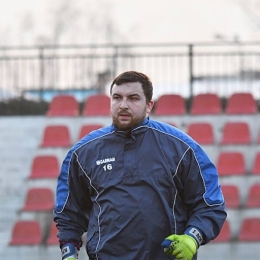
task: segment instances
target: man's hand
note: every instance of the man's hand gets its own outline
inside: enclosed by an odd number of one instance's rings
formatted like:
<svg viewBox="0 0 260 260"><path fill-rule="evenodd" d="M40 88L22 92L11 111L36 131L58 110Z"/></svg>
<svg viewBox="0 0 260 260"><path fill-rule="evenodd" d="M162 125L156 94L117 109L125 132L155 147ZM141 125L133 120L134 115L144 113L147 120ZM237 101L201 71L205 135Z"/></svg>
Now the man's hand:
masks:
<svg viewBox="0 0 260 260"><path fill-rule="evenodd" d="M196 253L198 248L198 244L196 240L192 237L188 235L184 234L185 235L175 235L175 234L167 237L161 244L164 249L164 252L175 257L175 259L190 260L192 260L193 257Z"/></svg>
<svg viewBox="0 0 260 260"><path fill-rule="evenodd" d="M72 244L68 243L64 245L63 245L61 249L62 256L62 260L77 260L78 258L78 252L77 248Z"/></svg>

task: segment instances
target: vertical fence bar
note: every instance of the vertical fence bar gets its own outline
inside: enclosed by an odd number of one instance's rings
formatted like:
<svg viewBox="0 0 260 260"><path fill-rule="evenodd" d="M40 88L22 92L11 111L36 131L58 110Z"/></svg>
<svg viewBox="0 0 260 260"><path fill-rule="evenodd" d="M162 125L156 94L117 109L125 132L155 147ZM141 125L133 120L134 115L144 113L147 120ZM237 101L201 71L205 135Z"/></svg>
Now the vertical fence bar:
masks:
<svg viewBox="0 0 260 260"><path fill-rule="evenodd" d="M39 84L40 100L43 100L43 97L42 99L44 92L44 47L42 46L40 47L39 48Z"/></svg>
<svg viewBox="0 0 260 260"><path fill-rule="evenodd" d="M119 46L115 45L117 46L114 46L114 50L113 61L112 76L114 79L116 76L117 72L117 68L118 52Z"/></svg>
<svg viewBox="0 0 260 260"><path fill-rule="evenodd" d="M193 70L193 44L189 44L188 47L189 45L189 77L190 93L190 98L194 97L193 96L193 83L194 79Z"/></svg>

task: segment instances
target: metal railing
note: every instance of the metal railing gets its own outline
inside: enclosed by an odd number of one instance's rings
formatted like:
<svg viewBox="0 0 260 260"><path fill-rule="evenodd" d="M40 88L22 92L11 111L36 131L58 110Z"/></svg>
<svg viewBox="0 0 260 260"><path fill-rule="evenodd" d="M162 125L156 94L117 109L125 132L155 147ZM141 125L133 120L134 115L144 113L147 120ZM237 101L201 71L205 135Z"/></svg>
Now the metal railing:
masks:
<svg viewBox="0 0 260 260"><path fill-rule="evenodd" d="M209 43L157 44L81 45L4 47L0 47L0 99L31 94L42 96L43 93L49 90L54 91L101 91L106 92L111 81L117 74L127 70L139 70L149 75L154 84L155 99L161 94L170 93L176 93L186 97L205 92L213 92L225 97L235 92L240 91L252 92L256 98L260 98L260 43L255 42L251 43Z"/></svg>

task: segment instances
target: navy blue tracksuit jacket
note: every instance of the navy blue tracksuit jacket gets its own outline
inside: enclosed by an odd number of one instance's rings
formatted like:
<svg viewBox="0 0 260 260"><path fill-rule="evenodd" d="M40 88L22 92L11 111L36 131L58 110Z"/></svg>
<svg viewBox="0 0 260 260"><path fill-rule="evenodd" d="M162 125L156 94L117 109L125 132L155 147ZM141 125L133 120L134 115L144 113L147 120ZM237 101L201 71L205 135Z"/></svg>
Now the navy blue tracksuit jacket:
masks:
<svg viewBox="0 0 260 260"><path fill-rule="evenodd" d="M86 248L90 259L107 260L164 260L173 258L164 253L161 243L170 234L183 234L187 228L194 227L200 230L203 235L203 244L207 243L218 235L226 217L225 206L216 168L200 146L190 137L173 126L146 118L141 124L131 131L119 131L113 125L91 132L71 148L63 162L58 180L54 213L54 219L59 230L58 235L60 242L71 241L80 243L83 232L87 232ZM196 255L193 259L197 259Z"/></svg>

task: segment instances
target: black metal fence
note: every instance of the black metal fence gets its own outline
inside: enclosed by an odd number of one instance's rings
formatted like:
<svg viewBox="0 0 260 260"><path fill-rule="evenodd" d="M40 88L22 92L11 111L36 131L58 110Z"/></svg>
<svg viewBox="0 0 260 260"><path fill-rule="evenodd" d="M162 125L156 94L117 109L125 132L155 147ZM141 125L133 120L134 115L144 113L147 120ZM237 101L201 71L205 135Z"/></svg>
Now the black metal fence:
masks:
<svg viewBox="0 0 260 260"><path fill-rule="evenodd" d="M16 47L0 47L0 100L7 99L13 97L39 98L48 101L55 93L71 91L78 94L78 99L84 99L88 94L99 91L107 92L109 83L118 74L126 70L139 70L149 75L154 84L155 100L160 94L171 93L176 93L186 97L190 97L199 93L210 92L216 93L223 97L227 97L234 92L243 91L252 92L256 98L260 99L260 43L201 43L191 44L187 43L179 44L150 44L108 45L79 45ZM49 92L49 96L43 94Z"/></svg>

